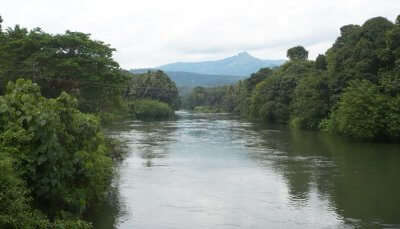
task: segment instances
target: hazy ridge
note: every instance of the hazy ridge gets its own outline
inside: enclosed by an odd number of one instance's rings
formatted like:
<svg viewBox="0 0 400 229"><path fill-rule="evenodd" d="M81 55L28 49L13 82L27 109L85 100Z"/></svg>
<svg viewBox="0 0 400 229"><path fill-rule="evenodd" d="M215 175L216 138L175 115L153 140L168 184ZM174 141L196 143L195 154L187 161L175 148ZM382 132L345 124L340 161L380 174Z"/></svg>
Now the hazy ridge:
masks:
<svg viewBox="0 0 400 229"><path fill-rule="evenodd" d="M263 60L252 56L246 52L242 52L237 55L223 59L214 61L194 62L182 62L167 64L153 68L131 69L130 72L137 74L144 73L148 71L162 70L174 81L175 81L178 87L210 86L215 86L232 84L238 81L249 77L253 73L257 72L259 69L267 67L275 67L279 66L285 62L285 60Z"/></svg>

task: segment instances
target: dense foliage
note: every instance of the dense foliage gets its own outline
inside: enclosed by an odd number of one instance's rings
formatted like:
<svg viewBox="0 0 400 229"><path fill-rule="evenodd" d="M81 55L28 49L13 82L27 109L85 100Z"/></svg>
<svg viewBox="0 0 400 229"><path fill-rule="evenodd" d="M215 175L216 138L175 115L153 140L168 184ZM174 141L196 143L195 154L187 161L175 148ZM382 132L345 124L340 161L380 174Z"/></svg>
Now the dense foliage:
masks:
<svg viewBox="0 0 400 229"><path fill-rule="evenodd" d="M127 98L129 102L129 111L137 118L142 120L167 119L174 117L174 110L178 109L180 105L180 99L178 95L178 90L175 83L162 71L158 71L152 72L150 71L143 74L131 75L127 92Z"/></svg>
<svg viewBox="0 0 400 229"><path fill-rule="evenodd" d="M163 72L161 71L150 72L150 71L143 74L133 75L130 80L129 85L129 95L130 99L150 99L155 100L166 103L174 109L176 109L179 107L179 103L178 90L175 83Z"/></svg>
<svg viewBox="0 0 400 229"><path fill-rule="evenodd" d="M155 120L170 119L174 117L174 110L167 104L166 103L154 100L146 99L142 99L140 100L136 100L132 103L130 105L130 109L133 115L137 118L143 120Z"/></svg>
<svg viewBox="0 0 400 229"><path fill-rule="evenodd" d="M107 155L104 138L101 134L98 119L91 115L81 113L77 108L77 100L65 93L54 99L48 99L41 96L39 85L20 79L15 84L10 82L5 95L0 97L0 147L12 162L11 168L15 170L15 182L22 180L21 185L15 185L14 189L22 186L22 184L26 184L35 203L50 219L79 217L93 201L100 199L107 189L112 173L112 159ZM20 203L27 203L23 198Z"/></svg>
<svg viewBox="0 0 400 229"><path fill-rule="evenodd" d="M122 70L112 57L114 49L100 41L92 40L88 34L68 31L64 34L52 35L37 28L30 31L17 25L13 28L5 29L1 27L2 20L0 16L0 171L0 228L91 228L90 223L81 220L87 210L104 197L108 190L113 173L113 161L121 158L121 154L113 141L104 138L99 123L127 116L130 107L139 118L157 118L161 116L172 116L174 112L169 106L176 108L179 104L176 86L161 72L143 76L142 81L132 74ZM145 98L159 100L164 102L141 100ZM144 89L142 94L133 94L138 90ZM162 88L157 91L152 88ZM150 112L144 109L149 108Z"/></svg>
<svg viewBox="0 0 400 229"><path fill-rule="evenodd" d="M288 123L296 127L308 129L321 129L357 138L395 140L399 140L400 124L399 106L400 90L400 27L399 18L393 23L382 17L376 17L365 22L362 26L354 25L343 26L340 30L341 34L331 48L323 55L319 55L314 62L308 60L308 51L301 46L297 46L288 50L287 55L290 60L278 68L272 69L262 69L249 78L231 86L212 88L196 88L185 100L185 108L193 109L197 106L210 106L212 110L235 112L247 117L271 122Z"/></svg>
<svg viewBox="0 0 400 229"><path fill-rule="evenodd" d="M0 78L4 87L7 81L14 81L18 78L22 78L29 79L39 84L44 96L53 98L59 96L62 91L75 95L79 100L79 106L82 111L95 113L109 111L115 107L115 104L121 103L121 87L127 79L121 73L118 64L112 58L112 54L114 50L102 42L91 40L88 34L68 31L64 34L52 35L44 32L38 28L29 31L16 25L15 28L10 28L0 33ZM3 87L0 91L5 91Z"/></svg>

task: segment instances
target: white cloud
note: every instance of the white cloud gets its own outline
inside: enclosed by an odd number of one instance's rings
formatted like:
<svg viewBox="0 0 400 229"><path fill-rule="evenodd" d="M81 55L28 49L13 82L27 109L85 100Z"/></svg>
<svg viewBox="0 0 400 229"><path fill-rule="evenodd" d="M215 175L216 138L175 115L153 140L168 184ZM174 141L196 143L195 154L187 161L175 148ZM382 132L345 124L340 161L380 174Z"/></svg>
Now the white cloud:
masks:
<svg viewBox="0 0 400 229"><path fill-rule="evenodd" d="M50 33L63 33L66 29L91 33L95 39L103 40L118 50L114 58L125 68L154 66L177 61L194 61L220 58L246 50L256 56L263 58L285 58L286 50L292 46L300 44L309 49L311 58L325 52L338 36L340 27L346 24L361 24L370 17L385 16L392 21L400 12L400 4L398 0L340 0L332 1L310 0L249 0L245 1L231 0L168 0L126 0L73 0L65 1L43 0L7 0L2 3L0 13L9 27L18 24L29 28L40 27Z"/></svg>

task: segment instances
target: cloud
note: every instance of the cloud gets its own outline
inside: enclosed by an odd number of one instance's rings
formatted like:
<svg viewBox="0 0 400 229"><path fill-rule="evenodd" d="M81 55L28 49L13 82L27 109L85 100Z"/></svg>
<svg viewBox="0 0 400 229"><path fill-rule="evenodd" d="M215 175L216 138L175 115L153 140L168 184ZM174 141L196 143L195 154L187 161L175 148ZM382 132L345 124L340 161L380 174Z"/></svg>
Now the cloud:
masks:
<svg viewBox="0 0 400 229"><path fill-rule="evenodd" d="M300 44L309 49L311 58L325 52L338 36L340 27L347 24L361 24L371 17L384 16L393 21L400 11L398 0L341 0L331 1L309 0L296 1L288 0L249 0L245 1L233 0L188 0L184 1L178 0L133 0L129 1L121 0L73 0L67 1L37 0L33 1L21 0L3 2L0 13L9 27L18 24L29 28L40 27L51 33L61 33L68 29L92 34L93 38L105 41L117 49L115 57L124 68L155 66L176 61L196 61L210 59L216 59L235 54L240 51L248 51L252 54L262 58L285 58L286 50L292 46Z"/></svg>

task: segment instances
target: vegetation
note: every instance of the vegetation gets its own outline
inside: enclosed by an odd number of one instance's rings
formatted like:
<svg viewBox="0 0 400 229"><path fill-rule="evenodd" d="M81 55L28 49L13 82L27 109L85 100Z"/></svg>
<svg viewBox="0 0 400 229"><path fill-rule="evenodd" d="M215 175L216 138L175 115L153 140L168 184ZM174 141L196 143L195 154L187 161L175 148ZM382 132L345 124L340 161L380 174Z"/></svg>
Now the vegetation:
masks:
<svg viewBox="0 0 400 229"><path fill-rule="evenodd" d="M129 102L129 111L136 118L144 120L167 119L174 117L174 110L178 109L180 105L180 99L178 95L178 90L174 82L162 71L157 71L155 72L149 72L142 74L132 76L128 84L128 94L127 98Z"/></svg>
<svg viewBox="0 0 400 229"><path fill-rule="evenodd" d="M100 131L99 121L95 116L82 113L77 109L78 105L77 100L65 93L54 99L47 99L41 95L39 86L29 81L19 79L15 84L10 82L5 95L0 97L0 147L6 158L2 161L9 174L4 185L15 185L11 189L16 189L16 193L21 193L16 201L22 204L18 208L29 209L27 193L24 184L31 189L29 193L35 205L53 221L57 219L67 219L79 218L91 203L102 198L107 189L112 173L112 160L107 154L103 135ZM13 228L18 228L18 221L11 208L3 217L8 220L2 223ZM3 193L8 196L14 193ZM3 190L8 190L5 186Z"/></svg>
<svg viewBox="0 0 400 229"><path fill-rule="evenodd" d="M175 83L162 71L158 71L154 72L148 72L144 74L133 75L130 80L128 90L130 99L150 99L159 101L168 104L171 108L176 109L180 106L180 101L178 95L178 90Z"/></svg>
<svg viewBox="0 0 400 229"><path fill-rule="evenodd" d="M91 40L88 34L68 31L64 34L51 35L37 28L30 31L17 25L13 28L2 29L0 16L0 168L2 172L0 176L0 228L91 228L91 224L81 219L87 210L104 197L108 190L113 173L114 161L121 160L122 154L118 143L103 136L100 124L124 117L133 111L136 116L144 119L151 118L171 117L179 104L177 90L175 84L161 72L144 74L137 76L122 70L112 57L114 49L100 41Z"/></svg>
<svg viewBox="0 0 400 229"><path fill-rule="evenodd" d="M220 110L237 113L248 118L263 120L269 122L286 123L298 128L309 129L320 129L357 138L368 139L398 140L400 136L400 117L399 113L400 79L400 27L399 18L393 23L382 17L376 17L365 22L362 26L354 25L343 26L340 30L341 34L331 48L323 55L319 55L315 61L308 60L308 51L301 46L297 46L288 50L287 54L289 61L277 68L271 69L265 68L251 75L251 77L234 85L214 88L196 88L184 101L184 106L189 109L199 106L209 106L214 110Z"/></svg>
<svg viewBox="0 0 400 229"><path fill-rule="evenodd" d="M133 115L137 118L143 120L155 120L170 119L174 117L175 117L174 112L174 110L167 104L166 103L154 100L146 99L142 99L140 100L135 100L135 102L131 103L130 106L130 110Z"/></svg>
<svg viewBox="0 0 400 229"><path fill-rule="evenodd" d="M0 34L0 78L5 86L7 81L14 81L19 78L29 79L40 85L43 96L53 98L58 96L64 91L78 98L80 111L95 113L111 111L116 105L121 103L122 86L127 80L121 72L118 64L112 58L112 54L114 50L102 42L91 40L88 34L68 31L64 34L52 35L44 32L38 28L29 31L16 25L15 28L9 28ZM0 91L4 91L3 87Z"/></svg>
<svg viewBox="0 0 400 229"><path fill-rule="evenodd" d="M100 41L91 40L88 34L68 31L64 34L51 35L38 28L29 31L18 26L4 30L1 25L2 21L0 16L0 171L0 228L91 228L90 222L82 221L82 214L97 201L103 198L109 187L113 172L113 161L122 159L116 142L104 139L100 124L129 114L140 119L159 119L172 118L181 104L176 86L163 72L159 71L135 75L122 70L112 57L114 49ZM248 118L270 122L285 123L297 128L310 129L319 129L362 139L378 139L399 141L400 134L400 17L393 23L382 17L369 19L362 26L348 25L341 28L341 34L331 48L323 55L319 55L315 61L308 60L308 51L300 45L288 50L289 61L276 69L264 68L233 85L210 88L198 87L183 99L183 107L201 112L232 112Z"/></svg>

